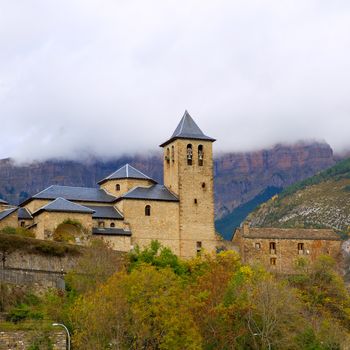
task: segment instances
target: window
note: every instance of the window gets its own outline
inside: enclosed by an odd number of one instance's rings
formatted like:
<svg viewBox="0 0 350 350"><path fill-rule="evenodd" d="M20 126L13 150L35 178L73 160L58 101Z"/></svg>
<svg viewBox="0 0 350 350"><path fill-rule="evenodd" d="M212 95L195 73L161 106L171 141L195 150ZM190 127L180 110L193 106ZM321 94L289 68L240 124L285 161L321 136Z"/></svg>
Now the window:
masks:
<svg viewBox="0 0 350 350"><path fill-rule="evenodd" d="M120 184L116 184L116 191L120 191Z"/></svg>
<svg viewBox="0 0 350 350"><path fill-rule="evenodd" d="M20 224L21 227L24 227L25 226L25 222L23 221L21 221Z"/></svg>
<svg viewBox="0 0 350 350"><path fill-rule="evenodd" d="M171 149L171 157L173 163L175 161L175 157L174 144Z"/></svg>
<svg viewBox="0 0 350 350"><path fill-rule="evenodd" d="M170 161L170 151L168 147L167 149L165 159L167 162L168 164Z"/></svg>
<svg viewBox="0 0 350 350"><path fill-rule="evenodd" d="M304 254L304 244L302 243L298 243L298 254L300 255Z"/></svg>
<svg viewBox="0 0 350 350"><path fill-rule="evenodd" d="M196 250L197 254L200 254L202 249L202 242L198 241L196 243Z"/></svg>
<svg viewBox="0 0 350 350"><path fill-rule="evenodd" d="M100 228L104 228L105 226L105 225L104 221L99 221L98 224L99 229Z"/></svg>
<svg viewBox="0 0 350 350"><path fill-rule="evenodd" d="M275 266L276 264L276 258L270 258L270 265Z"/></svg>
<svg viewBox="0 0 350 350"><path fill-rule="evenodd" d="M198 202L196 198L194 200L194 204L197 204Z"/></svg>
<svg viewBox="0 0 350 350"><path fill-rule="evenodd" d="M270 248L270 254L276 254L276 243L274 242L270 242L269 246Z"/></svg>
<svg viewBox="0 0 350 350"><path fill-rule="evenodd" d="M110 225L111 228L114 228L115 227L115 223L112 222Z"/></svg>
<svg viewBox="0 0 350 350"><path fill-rule="evenodd" d="M203 166L203 162L204 156L203 147L204 146L200 145L198 147L198 164L199 166Z"/></svg>
<svg viewBox="0 0 350 350"><path fill-rule="evenodd" d="M192 145L190 144L188 144L187 147L187 163L188 165L192 165L192 161L193 155Z"/></svg>
<svg viewBox="0 0 350 350"><path fill-rule="evenodd" d="M151 214L151 206L150 205L146 205L145 208L145 216L150 216Z"/></svg>
<svg viewBox="0 0 350 350"><path fill-rule="evenodd" d="M261 249L261 244L259 243L255 243L255 249L259 249L257 250Z"/></svg>
<svg viewBox="0 0 350 350"><path fill-rule="evenodd" d="M201 188L202 187L204 190L206 186L205 182L202 182Z"/></svg>

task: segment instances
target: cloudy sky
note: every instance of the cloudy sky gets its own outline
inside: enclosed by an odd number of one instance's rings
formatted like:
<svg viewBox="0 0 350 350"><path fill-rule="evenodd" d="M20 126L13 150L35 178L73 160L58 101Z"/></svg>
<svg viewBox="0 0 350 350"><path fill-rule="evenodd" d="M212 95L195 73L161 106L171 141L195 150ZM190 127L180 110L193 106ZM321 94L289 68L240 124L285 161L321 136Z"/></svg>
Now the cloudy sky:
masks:
<svg viewBox="0 0 350 350"><path fill-rule="evenodd" d="M0 158L11 156L25 160L55 157L77 158L92 155L111 157L126 153L151 151L171 135L186 108L204 131L217 139L216 150L240 151L258 149L279 142L294 142L300 140L326 140L337 152L350 147L350 1L346 0L240 0L173 0L0 0Z"/></svg>

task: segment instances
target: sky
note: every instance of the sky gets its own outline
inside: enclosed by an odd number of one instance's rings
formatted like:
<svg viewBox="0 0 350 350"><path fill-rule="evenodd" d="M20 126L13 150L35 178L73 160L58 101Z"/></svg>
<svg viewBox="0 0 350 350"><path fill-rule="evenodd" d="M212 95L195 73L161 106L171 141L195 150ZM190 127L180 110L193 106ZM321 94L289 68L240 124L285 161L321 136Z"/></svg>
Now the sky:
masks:
<svg viewBox="0 0 350 350"><path fill-rule="evenodd" d="M170 137L186 108L206 134L217 139L214 150L236 152L260 149L279 143L291 143L303 140L327 141L337 153L350 148L350 0L240 0L175 0L0 0L0 158L11 157L26 161L53 158L81 159L90 155L107 158L128 154L157 151L158 145Z"/></svg>

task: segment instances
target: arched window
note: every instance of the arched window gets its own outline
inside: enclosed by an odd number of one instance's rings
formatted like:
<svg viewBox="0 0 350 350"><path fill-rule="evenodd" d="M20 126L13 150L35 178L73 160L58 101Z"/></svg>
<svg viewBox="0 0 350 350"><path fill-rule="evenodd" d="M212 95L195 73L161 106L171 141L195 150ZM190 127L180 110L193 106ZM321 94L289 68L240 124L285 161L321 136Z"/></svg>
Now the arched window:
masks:
<svg viewBox="0 0 350 350"><path fill-rule="evenodd" d="M192 165L193 153L192 146L193 145L189 144L187 146L187 163L188 165Z"/></svg>
<svg viewBox="0 0 350 350"><path fill-rule="evenodd" d="M171 158L173 162L175 161L175 157L174 144L171 149Z"/></svg>
<svg viewBox="0 0 350 350"><path fill-rule="evenodd" d="M114 228L115 227L115 223L112 222L110 225L111 228Z"/></svg>
<svg viewBox="0 0 350 350"><path fill-rule="evenodd" d="M116 191L120 191L120 184L116 184Z"/></svg>
<svg viewBox="0 0 350 350"><path fill-rule="evenodd" d="M165 158L168 164L170 161L170 150L168 147L167 149Z"/></svg>
<svg viewBox="0 0 350 350"><path fill-rule="evenodd" d="M199 166L203 166L203 162L204 156L203 147L204 146L200 145L198 147L198 164Z"/></svg>
<svg viewBox="0 0 350 350"><path fill-rule="evenodd" d="M150 216L151 214L151 206L150 205L146 205L145 208L145 216Z"/></svg>

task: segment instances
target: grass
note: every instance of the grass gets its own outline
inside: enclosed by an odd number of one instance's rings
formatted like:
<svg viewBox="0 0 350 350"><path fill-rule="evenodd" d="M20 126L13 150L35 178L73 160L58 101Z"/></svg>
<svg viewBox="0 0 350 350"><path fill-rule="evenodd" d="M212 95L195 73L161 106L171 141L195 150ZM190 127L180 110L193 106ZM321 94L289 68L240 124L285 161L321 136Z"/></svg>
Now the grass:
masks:
<svg viewBox="0 0 350 350"><path fill-rule="evenodd" d="M12 234L0 233L0 251L12 252L18 249L20 249L26 252L38 254L55 256L76 255L80 253L79 247L70 244L48 241L40 240L33 238L25 237L17 235Z"/></svg>

